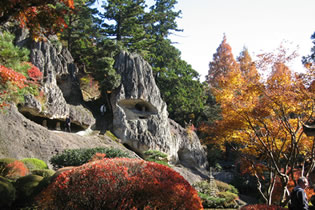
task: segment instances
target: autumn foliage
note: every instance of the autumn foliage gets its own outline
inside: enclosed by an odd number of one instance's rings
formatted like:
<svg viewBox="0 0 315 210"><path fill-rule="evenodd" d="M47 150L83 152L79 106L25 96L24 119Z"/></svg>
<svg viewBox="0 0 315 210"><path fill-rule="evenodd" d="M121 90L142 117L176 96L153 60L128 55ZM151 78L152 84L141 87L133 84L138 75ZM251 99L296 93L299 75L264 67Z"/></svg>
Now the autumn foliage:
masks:
<svg viewBox="0 0 315 210"><path fill-rule="evenodd" d="M43 34L47 33L52 34L62 30L67 26L64 20L65 15L69 10L74 8L73 0L2 0L0 3L0 25L11 19L18 20L20 23L21 27L27 27L30 31L34 38L39 38Z"/></svg>
<svg viewBox="0 0 315 210"><path fill-rule="evenodd" d="M29 172L28 168L26 167L24 163L18 160L16 160L12 162L7 162L9 163L5 164L5 161L1 161L0 166L0 172L1 176L2 176L9 179L16 179L20 177L26 176Z"/></svg>
<svg viewBox="0 0 315 210"><path fill-rule="evenodd" d="M37 67L30 63L24 63L24 65L28 65L29 67L28 72L27 70L28 75L27 77L23 74L14 70L1 65L0 66L0 108L7 105L6 101L10 101L10 97L11 97L21 89L31 86L37 86L39 81L41 80L43 75L42 73Z"/></svg>
<svg viewBox="0 0 315 210"><path fill-rule="evenodd" d="M29 78L29 82L32 83L33 83L37 84L43 77L43 73L35 66L31 63L27 62L26 61L27 66L28 64L30 68L27 71Z"/></svg>
<svg viewBox="0 0 315 210"><path fill-rule="evenodd" d="M214 62L210 62L208 81L217 102L221 108L222 120L218 120L210 127L206 125L200 128L201 131L207 133L209 137L206 141L220 145L223 150L226 144L240 154L245 171L256 177L258 184L258 190L268 204L284 201L287 195L289 182L294 179L294 169L302 167L300 175L308 177L315 165L314 152L314 138L306 136L303 131L303 124L310 123L314 117L314 100L315 96L310 85L312 82L306 74L299 74L292 72L286 64L295 57L295 53L289 53L284 46L280 46L275 52L258 55L259 60L255 62L251 61L247 51L243 51L236 65L230 48L227 44L225 38L214 57ZM273 200L276 184L278 188L278 200ZM260 69L260 75L257 70Z"/></svg>
<svg viewBox="0 0 315 210"><path fill-rule="evenodd" d="M7 86L8 83L11 83L13 85L13 89L9 90L6 88L0 88L0 108L7 105L6 101L12 94L12 92L15 92L17 87L18 88L20 89L25 87L26 85L26 77L22 74L11 69L7 68L4 66L0 65L0 87L4 87Z"/></svg>
<svg viewBox="0 0 315 210"><path fill-rule="evenodd" d="M194 209L202 209L201 201L195 189L179 174L168 167L152 162L148 162L141 160L122 158L106 159L94 161L64 172L59 175L36 199L40 208L47 209Z"/></svg>

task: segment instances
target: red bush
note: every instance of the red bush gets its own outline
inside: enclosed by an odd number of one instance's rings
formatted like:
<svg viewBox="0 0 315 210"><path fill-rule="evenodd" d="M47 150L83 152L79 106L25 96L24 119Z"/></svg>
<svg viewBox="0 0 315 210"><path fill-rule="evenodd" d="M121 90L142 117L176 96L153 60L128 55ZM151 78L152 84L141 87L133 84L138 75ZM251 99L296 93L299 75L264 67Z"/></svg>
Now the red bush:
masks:
<svg viewBox="0 0 315 210"><path fill-rule="evenodd" d="M43 73L35 66L31 63L27 62L25 63L30 66L30 69L28 69L28 75L31 80L36 83L43 78Z"/></svg>
<svg viewBox="0 0 315 210"><path fill-rule="evenodd" d="M87 163L81 166L62 173L44 190L36 200L42 209L139 209L199 209L203 209L201 202L196 190L180 175L176 172L168 167L152 162L148 162L141 160L122 158L109 159L105 159Z"/></svg>
<svg viewBox="0 0 315 210"><path fill-rule="evenodd" d="M256 204L254 205L247 205L241 208L240 210L263 210L261 209L266 210L287 210L287 208L284 208L279 206L273 205L260 204Z"/></svg>
<svg viewBox="0 0 315 210"><path fill-rule="evenodd" d="M3 172L5 177L9 179L17 179L17 178L25 176L29 174L29 170L28 169L24 163L18 160L15 161L6 165Z"/></svg>
<svg viewBox="0 0 315 210"><path fill-rule="evenodd" d="M26 85L26 77L22 74L4 66L0 65L0 84L3 85L4 85L9 81L13 84L17 86L19 88L24 88Z"/></svg>
<svg viewBox="0 0 315 210"><path fill-rule="evenodd" d="M107 154L101 153L97 153L93 155L90 161L89 159L89 162L98 161L96 160L101 160L105 159L106 155Z"/></svg>

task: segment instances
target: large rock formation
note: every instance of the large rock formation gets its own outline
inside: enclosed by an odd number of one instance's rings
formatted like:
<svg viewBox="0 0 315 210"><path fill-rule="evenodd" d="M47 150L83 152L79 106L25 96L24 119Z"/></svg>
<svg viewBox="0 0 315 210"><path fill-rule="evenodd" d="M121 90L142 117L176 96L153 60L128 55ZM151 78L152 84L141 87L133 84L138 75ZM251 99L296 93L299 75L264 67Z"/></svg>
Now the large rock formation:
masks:
<svg viewBox="0 0 315 210"><path fill-rule="evenodd" d="M121 73L122 82L121 86L114 91L111 96L111 101L113 109L113 131L122 141L126 145L141 155L145 150L158 150L164 152L169 155L171 163L183 163L190 167L205 167L207 162L205 152L201 145L199 140L195 133L188 135L186 131L175 122L168 119L168 115L166 103L162 99L158 88L154 79L151 67L143 58L135 54L130 54L123 52L116 58L115 68L120 75Z"/></svg>
<svg viewBox="0 0 315 210"><path fill-rule="evenodd" d="M82 129L86 129L95 123L95 120L91 112L82 106L82 96L76 76L78 71L74 63L74 61L71 55L67 49L62 47L57 38L53 36L42 42L35 42L29 39L25 31L21 31L16 41L19 46L27 46L30 50L30 58L31 62L42 71L43 75L41 90L44 96L43 96L41 101L31 95L25 96L25 103L19 107L19 111L29 116L34 116L41 117L44 122L47 119L52 120L56 119L62 122L65 121L66 116L69 115L72 119L72 123L75 124Z"/></svg>
<svg viewBox="0 0 315 210"><path fill-rule="evenodd" d="M97 111L91 109L83 99L77 75L78 71L69 52L59 44L55 38L50 38L44 42L34 42L28 39L26 33L21 33L16 39L18 46L27 46L30 50L31 62L43 72L44 77L41 83L41 90L45 95L40 98L31 95L25 96L25 103L20 105L18 109L23 115L17 112L14 105L9 112L9 116L0 114L0 118L4 123L0 127L0 157L36 157L48 161L51 156L65 149L92 147L107 145L98 137L82 136L72 133L56 132L50 130L61 130L67 115L72 116L72 125L77 127L74 131L86 129L95 125L96 120L109 118L97 116L99 107L97 103L93 106L93 99L89 103L93 108L97 107ZM175 164L179 163L189 168L204 168L207 164L205 152L195 132L189 132L173 121L168 119L167 104L161 99L160 92L155 82L150 65L138 55L122 52L117 58L115 66L117 72L121 74L122 80L121 86L112 92L110 102L112 106L113 123L113 131L125 146L142 155L145 150L158 150L168 154L170 161ZM22 116L24 116L44 126L37 125Z"/></svg>

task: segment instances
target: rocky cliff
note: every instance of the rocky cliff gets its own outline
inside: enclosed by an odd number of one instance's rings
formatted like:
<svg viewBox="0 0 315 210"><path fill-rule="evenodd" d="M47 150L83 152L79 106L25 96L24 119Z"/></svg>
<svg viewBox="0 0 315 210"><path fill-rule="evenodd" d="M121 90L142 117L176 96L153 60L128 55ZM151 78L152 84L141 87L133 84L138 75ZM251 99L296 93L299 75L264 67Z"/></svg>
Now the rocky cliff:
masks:
<svg viewBox="0 0 315 210"><path fill-rule="evenodd" d="M122 80L121 86L112 92L110 100L112 118L100 117L98 109L100 105L89 100L89 106L83 98L78 76L78 72L70 53L58 43L54 37L44 42L34 42L28 39L26 34L22 33L16 38L18 46L27 46L30 50L31 62L43 72L44 76L40 88L44 96L40 99L31 95L25 96L25 103L16 107L12 106L5 112L0 113L1 124L0 129L0 157L14 157L18 158L29 157L35 157L47 161L55 154L69 148L89 148L99 146L113 146L126 149L126 146L135 157L134 151L141 156L145 150L158 150L168 154L170 162L174 164L181 164L189 168L198 168L202 169L207 166L206 155L196 134L187 132L184 128L168 118L167 108L166 104L161 98L159 90L155 83L150 65L140 56L123 52L117 57L115 67L118 73L121 74ZM98 136L97 121L104 121L113 125L111 130L120 140L122 144L115 142L105 136ZM67 114L72 118L73 133L62 132ZM97 112L90 107L97 107ZM83 133L88 135L79 135Z"/></svg>

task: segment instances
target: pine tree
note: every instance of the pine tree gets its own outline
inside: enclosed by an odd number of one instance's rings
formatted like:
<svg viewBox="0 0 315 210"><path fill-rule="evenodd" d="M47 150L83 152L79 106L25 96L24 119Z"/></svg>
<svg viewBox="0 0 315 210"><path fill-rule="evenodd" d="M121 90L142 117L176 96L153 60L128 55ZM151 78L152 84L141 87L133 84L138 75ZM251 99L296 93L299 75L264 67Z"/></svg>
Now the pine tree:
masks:
<svg viewBox="0 0 315 210"><path fill-rule="evenodd" d="M177 3L177 1L175 0L155 0L155 4L154 5L150 7L150 16L152 19L152 24L151 31L147 31L154 36L155 40L162 41L160 40L167 38L172 32L170 31L179 32L184 30L179 29L176 20L178 18L180 18L181 10L177 11L174 10Z"/></svg>
<svg viewBox="0 0 315 210"><path fill-rule="evenodd" d="M105 12L101 16L103 19L102 27L104 28L105 35L119 42L122 42L125 47L131 51L135 51L140 50L150 42L149 36L145 30L145 24L147 24L147 17L145 11L146 5L144 0L107 0L103 6Z"/></svg>
<svg viewBox="0 0 315 210"><path fill-rule="evenodd" d="M92 75L99 83L99 89L103 92L109 91L119 86L120 82L120 75L118 75L113 67L114 61L114 57L118 52L120 48L114 42L103 35L99 26L99 20L97 17L97 10L90 7L95 3L95 0L75 0L75 6L69 14L70 15L65 16L65 20L68 26L67 30L61 33L61 39L65 41L79 69L86 74Z"/></svg>

